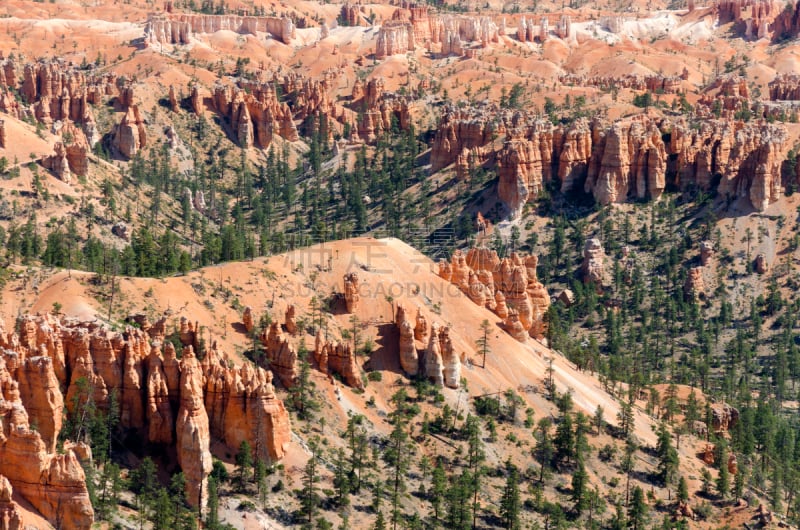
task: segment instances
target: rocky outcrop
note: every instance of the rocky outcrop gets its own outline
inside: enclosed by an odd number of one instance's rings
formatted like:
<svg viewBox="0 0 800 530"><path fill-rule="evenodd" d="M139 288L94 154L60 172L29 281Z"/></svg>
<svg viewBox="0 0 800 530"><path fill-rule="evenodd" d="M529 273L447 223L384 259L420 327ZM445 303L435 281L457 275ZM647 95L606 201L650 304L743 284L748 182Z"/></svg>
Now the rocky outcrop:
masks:
<svg viewBox="0 0 800 530"><path fill-rule="evenodd" d="M70 459L76 459L71 448L60 455L51 455L61 427L61 411L65 406L69 414L77 414L90 398L100 410L107 411L113 397L118 405L120 428L154 444L175 444L181 469L187 476L189 501L199 506L207 494L202 484L210 469L209 441L211 434L235 451L245 439L263 459L274 460L282 457L290 436L288 414L271 386L272 374L252 365L237 366L212 342L201 364L193 354L200 341L197 325L182 317L178 333L184 349L179 360L172 342L165 342L166 318L152 323L142 314L128 318L139 327L127 327L123 333L113 332L97 323L49 316L20 317L17 327L18 332L0 340L0 381L0 390L12 385L14 390L0 393L0 459L0 472L51 521L57 511L71 520L63 525L70 528L88 528L92 518L81 465L75 460L76 472ZM61 398L60 388L66 388L66 399ZM22 462L23 469L16 469L16 461ZM35 423L38 433L28 428ZM28 455L24 461L16 452Z"/></svg>
<svg viewBox="0 0 800 530"><path fill-rule="evenodd" d="M170 85L168 95L168 104L171 111L176 112L180 110L180 105L173 85Z"/></svg>
<svg viewBox="0 0 800 530"><path fill-rule="evenodd" d="M769 84L769 88L770 100L774 101L791 100L791 101L800 100L800 77L796 74L778 74Z"/></svg>
<svg viewBox="0 0 800 530"><path fill-rule="evenodd" d="M503 328L516 340L523 343L527 342L528 336L529 336L527 331L524 327L519 318L519 313L514 309L507 311L507 315L503 321Z"/></svg>
<svg viewBox="0 0 800 530"><path fill-rule="evenodd" d="M422 313L420 308L417 308L417 314L415 320L415 324L413 333L414 335L414 340L420 341L424 341L427 335L428 331L428 322L426 318Z"/></svg>
<svg viewBox="0 0 800 530"><path fill-rule="evenodd" d="M0 530L23 530L22 514L19 506L12 499L13 490L11 484L4 476L0 475Z"/></svg>
<svg viewBox="0 0 800 530"><path fill-rule="evenodd" d="M259 33L268 33L285 44L289 44L296 37L295 26L291 18L285 17L245 16L230 15L182 14L161 14L151 15L144 27L145 40L149 45L162 44L189 44L193 34L207 34L225 30L231 31L241 34L257 35Z"/></svg>
<svg viewBox="0 0 800 530"><path fill-rule="evenodd" d="M684 296L688 299L698 300L703 299L709 296L715 291L717 282L716 275L716 258L712 242L708 241L704 241L700 243L700 265L690 268L683 286L684 292Z"/></svg>
<svg viewBox="0 0 800 530"><path fill-rule="evenodd" d="M66 157L69 169L74 174L80 176L87 176L89 168L89 154L91 151L91 143L84 131L71 122L66 121L60 129L60 133L66 153Z"/></svg>
<svg viewBox="0 0 800 530"><path fill-rule="evenodd" d="M569 38L572 34L571 25L571 19L569 15L562 15L555 27L555 32L558 37L565 40Z"/></svg>
<svg viewBox="0 0 800 530"><path fill-rule="evenodd" d="M62 142L56 142L53 154L42 158L42 165L47 169L51 170L56 177L66 183L71 183L71 175L68 161L66 148Z"/></svg>
<svg viewBox="0 0 800 530"><path fill-rule="evenodd" d="M450 388L458 388L461 383L461 362L460 357L455 351L449 333L449 327L443 326L438 331L438 341L442 359L442 374L444 385ZM431 335L436 331L432 328Z"/></svg>
<svg viewBox="0 0 800 530"><path fill-rule="evenodd" d="M7 143L7 134L5 122L4 120L0 120L0 148L7 148L8 144Z"/></svg>
<svg viewBox="0 0 800 530"><path fill-rule="evenodd" d="M684 295L688 298L697 299L701 299L707 296L707 289L704 280L703 267L692 267L688 272L687 277L684 283Z"/></svg>
<svg viewBox="0 0 800 530"><path fill-rule="evenodd" d="M136 105L129 107L120 123L115 129L113 136L113 147L124 157L128 159L133 158L140 150L146 146L147 139L144 122Z"/></svg>
<svg viewBox="0 0 800 530"><path fill-rule="evenodd" d="M177 459L186 478L186 499L193 506L206 506L208 496L207 479L212 467L212 459L210 451L210 435L209 420L203 403L203 376L200 365L193 352L185 351L181 359L180 406L176 420Z"/></svg>
<svg viewBox="0 0 800 530"><path fill-rule="evenodd" d="M416 344L416 340L424 340L425 334L421 332L417 334L404 306L398 304L396 313L395 322L399 332L399 360L401 367L406 374L413 377L419 373L419 356ZM418 314L418 322L421 315Z"/></svg>
<svg viewBox="0 0 800 530"><path fill-rule="evenodd" d="M712 419L712 426L715 432L728 432L737 424L739 417L739 410L727 403L716 403L711 405Z"/></svg>
<svg viewBox="0 0 800 530"><path fill-rule="evenodd" d="M287 307L284 318L284 328L289 335L294 335L298 333L298 328L296 318L296 310L294 305L290 303Z"/></svg>
<svg viewBox="0 0 800 530"><path fill-rule="evenodd" d="M284 456L291 438L289 416L282 401L277 398L272 383L272 372L249 363L230 369L231 359L213 345L202 362L205 384L205 408L209 414L212 435L224 441L228 447L237 448L246 440L253 450L254 456L267 462L279 460Z"/></svg>
<svg viewBox="0 0 800 530"><path fill-rule="evenodd" d="M173 440L173 427L174 423L172 407L170 397L170 391L163 365L163 360L159 352L160 342L154 342L152 350L148 358L147 371L147 394L146 415L148 426L148 440L152 443L172 444Z"/></svg>
<svg viewBox="0 0 800 530"><path fill-rule="evenodd" d="M296 383L297 373L297 353L295 349L281 331L280 326L277 322L273 322L268 329L264 330L260 338L265 349L265 353L268 360L270 369L278 378L283 386L290 389Z"/></svg>
<svg viewBox="0 0 800 530"><path fill-rule="evenodd" d="M380 59L397 54L402 54L415 49L414 33L410 23L390 21L381 26L378 32L376 43L375 55L376 59Z"/></svg>
<svg viewBox="0 0 800 530"><path fill-rule="evenodd" d="M318 330L316 337L314 355L320 370L326 374L338 374L348 386L359 389L363 389L363 383L360 374L360 370L354 353L350 344L336 341L329 342L324 340L322 330Z"/></svg>
<svg viewBox="0 0 800 530"><path fill-rule="evenodd" d="M356 309L360 300L359 291L359 282L357 273L353 272L344 275L344 297L346 304L347 313L353 313Z"/></svg>
<svg viewBox="0 0 800 530"><path fill-rule="evenodd" d="M436 386L444 386L442 349L440 344L439 323L434 323L432 327L431 336L424 357L424 373L426 378Z"/></svg>
<svg viewBox="0 0 800 530"><path fill-rule="evenodd" d="M20 338L12 336L9 342L17 344L20 351L0 350L0 473L7 478L9 483L45 517L52 522L59 521L63 527L89 530L93 521L93 512L85 482L84 472L74 452L66 444L63 453L59 454L49 451L40 433L31 428L28 415L21 400L19 385L15 374L26 361L29 349L21 343ZM0 514L8 514L10 521L14 510L5 499L10 498L11 490L4 481L0 486ZM33 366L23 370L33 375L40 370L35 360ZM22 393L31 396L36 390L24 389ZM41 403L43 396L36 396L32 401ZM39 376L31 375L32 382Z"/></svg>
<svg viewBox="0 0 800 530"><path fill-rule="evenodd" d="M344 3L341 8L339 17L340 25L345 26L358 26L362 25L363 18L362 13L362 7L358 5L354 5L349 3Z"/></svg>
<svg viewBox="0 0 800 530"><path fill-rule="evenodd" d="M525 203L535 199L550 181L558 178L562 192L581 190L591 194L602 204L626 201L630 198L657 198L669 184L679 189L695 188L709 191L713 184L721 195L731 198L745 197L760 211L784 195L780 167L789 136L782 125L720 119L703 119L691 123L682 118L654 118L644 114L613 121L579 119L568 125L555 125L532 114L506 111L490 105L469 107L448 107L443 114L431 149L431 163L433 172L456 162L457 170L466 152L475 165L495 163L499 175L497 193L514 215L518 215Z"/></svg>
<svg viewBox="0 0 800 530"><path fill-rule="evenodd" d="M192 110L194 114L200 116L203 111L203 106L199 91L199 88L197 84L192 86L190 97L190 103Z"/></svg>
<svg viewBox="0 0 800 530"><path fill-rule="evenodd" d="M589 171L584 188L586 192L592 193L597 201L603 205L626 200L630 195L639 198L658 198L665 189L665 177L667 166L667 154L660 130L656 123L643 115L627 120L621 120L613 123L610 128L600 132L593 140L593 151L602 153L598 160L599 164L596 171Z"/></svg>
<svg viewBox="0 0 800 530"><path fill-rule="evenodd" d="M590 76L568 73L559 76L559 83L566 86L594 87L604 90L626 88L637 91L649 91L655 93L678 93L682 88L683 83L688 77L689 71L685 69L680 76L664 76L659 74L645 75L634 74L614 75L596 75Z"/></svg>
<svg viewBox="0 0 800 530"><path fill-rule="evenodd" d="M246 306L243 311L242 320L243 325L247 333L253 332L255 325L252 308L250 306Z"/></svg>
<svg viewBox="0 0 800 530"><path fill-rule="evenodd" d="M461 250L454 251L449 262L443 261L439 263L439 276L455 285L476 303L493 311L504 319L506 330L520 338L520 329L532 337L542 341L546 327L544 317L550 304L550 298L545 287L537 280L536 269L539 260L534 256L525 256L515 253L501 260L495 251L484 248L471 248L465 256Z"/></svg>
<svg viewBox="0 0 800 530"><path fill-rule="evenodd" d="M715 255L714 247L713 246L713 242L707 240L700 243L700 260L702 266L706 266L710 264Z"/></svg>
<svg viewBox="0 0 800 530"><path fill-rule="evenodd" d="M754 270L759 274L765 274L769 271L769 267L765 253L759 253L756 257L754 266Z"/></svg>
<svg viewBox="0 0 800 530"><path fill-rule="evenodd" d="M252 81L240 80L236 86L217 84L213 89L212 101L215 110L228 119L234 136L240 146L267 149L276 135L290 141L297 141L300 137L294 120L302 121L313 116L316 123L324 123L327 128L322 134L332 140L334 132L340 132L344 122L348 120L342 107L336 104L332 95L335 78L335 73L328 73L321 79L311 79L292 76L277 77ZM283 94L289 94L288 101L279 100L275 86L279 86Z"/></svg>
<svg viewBox="0 0 800 530"><path fill-rule="evenodd" d="M117 95L117 77L113 74L79 68L61 59L50 60L42 59L36 62L28 63L21 67L10 59L0 63L0 105L1 109L21 119L23 107L4 98L3 93L8 94L8 90L17 90L24 104L30 107L30 113L40 122L48 126L56 122L69 120L77 123L86 124L94 121L90 105L100 103L105 97ZM17 83L21 72L23 82Z"/></svg>
<svg viewBox="0 0 800 530"><path fill-rule="evenodd" d="M53 367L53 362L51 358L44 355L25 359L17 370L17 377L19 382L20 398L25 409L28 414L30 424L34 426L39 433L47 451L51 453L55 451L58 434L61 430L63 419L64 400Z"/></svg>
<svg viewBox="0 0 800 530"><path fill-rule="evenodd" d="M598 289L602 289L603 284L605 280L605 275L607 271L605 264L607 258L602 244L599 239L593 238L586 241L583 253L582 273L584 283L595 285Z"/></svg>

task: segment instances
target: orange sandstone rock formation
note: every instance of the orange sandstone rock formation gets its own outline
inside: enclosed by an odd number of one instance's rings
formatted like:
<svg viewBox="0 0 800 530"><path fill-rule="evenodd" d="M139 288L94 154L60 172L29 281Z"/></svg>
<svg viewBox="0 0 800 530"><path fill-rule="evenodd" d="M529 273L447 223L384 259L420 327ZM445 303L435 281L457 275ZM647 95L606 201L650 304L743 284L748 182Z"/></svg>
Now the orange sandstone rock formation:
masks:
<svg viewBox="0 0 800 530"><path fill-rule="evenodd" d="M204 34L227 30L242 34L258 35L256 33L267 33L284 43L289 44L296 36L294 22L288 17L245 16L229 15L183 14L157 14L150 17L145 25L144 34L146 42L152 45L157 44L189 44L193 34Z"/></svg>
<svg viewBox="0 0 800 530"><path fill-rule="evenodd" d="M330 374L334 373L339 374L348 386L359 389L363 389L363 382L361 378L361 372L355 355L349 343L341 343L337 341L325 341L321 330L318 330L316 337L314 353L315 359L321 371L326 374Z"/></svg>
<svg viewBox="0 0 800 530"><path fill-rule="evenodd" d="M359 294L359 282L357 272L346 273L344 277L344 298L346 302L347 313L353 313L358 305L360 297Z"/></svg>
<svg viewBox="0 0 800 530"><path fill-rule="evenodd" d="M544 316L550 304L550 299L546 289L536 277L536 267L539 260L534 256L522 256L516 253L501 260L495 251L484 248L471 248L466 256L459 250L453 253L450 262L442 261L439 265L439 276L453 283L476 303L484 306L493 311L506 321L506 327L520 339L519 327L532 337L542 339L546 330Z"/></svg>
<svg viewBox="0 0 800 530"><path fill-rule="evenodd" d="M658 198L669 184L681 189L693 186L708 191L713 183L713 175L721 174L717 190L721 195L733 198L747 197L756 209L763 210L784 195L780 167L788 136L784 125L730 120L705 119L690 123L683 118L653 118L645 114L620 119L610 123L600 119L588 120L580 119L568 125L555 125L534 115L518 111L512 112L489 105L468 107L448 107L443 114L431 149L431 163L433 172L454 163L459 170L466 152L474 164L495 163L498 169L498 195L516 216L526 203L536 198L548 182L558 178L562 192L581 189L603 204L626 201L630 198Z"/></svg>
<svg viewBox="0 0 800 530"><path fill-rule="evenodd" d="M22 530L23 528L21 511L18 505L13 501L12 497L13 489L7 478L0 475L0 530Z"/></svg>
<svg viewBox="0 0 800 530"><path fill-rule="evenodd" d="M137 152L146 146L147 139L144 122L137 106L134 105L128 108L121 122L115 129L113 136L113 147L123 156L129 159L136 155Z"/></svg>
<svg viewBox="0 0 800 530"><path fill-rule="evenodd" d="M180 406L176 420L176 439L178 450L177 454L178 462L186 478L186 498L191 505L204 507L207 502L207 478L211 471L212 461L210 450L210 435L209 420L203 402L203 376L200 365L193 352L185 351L181 360Z"/></svg>
<svg viewBox="0 0 800 530"><path fill-rule="evenodd" d="M211 433L234 450L246 439L261 458L273 460L283 457L290 436L289 419L282 402L275 396L271 374L248 363L238 368L213 343L201 364L193 353L200 342L196 325L182 317L179 334L185 350L179 360L171 342L163 342L166 328L165 318L152 325L143 314L131 317L141 328L128 327L123 333L113 332L98 323L48 316L20 317L16 333L0 335L0 390L0 414L3 430L0 439L0 472L50 521L59 509L68 528L88 528L93 518L81 468L71 449L62 455L51 454L62 424L61 411L65 404L70 414L91 398L102 411L108 409L113 394L119 405L121 428L138 432L151 443L176 444L179 462L187 477L189 501L201 506L207 493L202 485L210 469L209 441ZM38 432L28 429L31 422L37 425ZM66 399L61 396L60 388L67 388ZM28 454L26 461L16 453Z"/></svg>

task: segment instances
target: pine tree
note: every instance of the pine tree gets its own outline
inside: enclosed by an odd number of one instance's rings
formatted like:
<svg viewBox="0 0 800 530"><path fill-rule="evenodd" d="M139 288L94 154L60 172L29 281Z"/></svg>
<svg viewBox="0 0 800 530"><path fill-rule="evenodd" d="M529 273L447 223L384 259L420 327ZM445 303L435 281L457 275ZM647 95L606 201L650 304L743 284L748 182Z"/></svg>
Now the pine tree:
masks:
<svg viewBox="0 0 800 530"><path fill-rule="evenodd" d="M298 349L298 359L301 361L296 384L291 388L292 402L300 419L309 421L313 419L313 411L318 409L319 405L313 398L313 392L314 384L311 380L311 367L308 359L309 352L305 344L305 340L301 339Z"/></svg>
<svg viewBox="0 0 800 530"><path fill-rule="evenodd" d="M624 438L627 438L630 433L634 430L634 418L632 404L626 401L621 404L617 419L619 423L619 427Z"/></svg>
<svg viewBox="0 0 800 530"><path fill-rule="evenodd" d="M482 368L486 368L486 356L490 351L489 340L488 336L491 329L491 325L487 319L484 319L480 325L481 335L476 341L476 346L478 350L482 356Z"/></svg>
<svg viewBox="0 0 800 530"><path fill-rule="evenodd" d="M392 511L391 515L392 529L396 530L401 515L400 508L400 496L404 493L406 485L406 476L410 466L411 447L407 430L408 416L404 409L407 397L403 388L391 398L396 407L392 414L393 429L389 437L389 444L384 454L384 459L390 468L391 476L391 491Z"/></svg>
<svg viewBox="0 0 800 530"><path fill-rule="evenodd" d="M679 501L684 503L688 501L689 497L688 486L685 477L681 476L678 483L678 490L677 495Z"/></svg>
<svg viewBox="0 0 800 530"><path fill-rule="evenodd" d="M245 492L247 483L250 479L251 469L253 465L252 450L250 445L246 439L240 445L239 450L236 456L236 477L238 490L241 492Z"/></svg>
<svg viewBox="0 0 800 530"><path fill-rule="evenodd" d="M564 463L569 463L574 455L575 451L575 438L574 434L571 414L567 413L561 419L557 427L554 443L556 453L555 458L557 465Z"/></svg>
<svg viewBox="0 0 800 530"><path fill-rule="evenodd" d="M538 427L536 433L536 440L537 440L535 452L536 457L540 464L540 468L539 483L543 484L546 472L552 469L552 463L555 453L555 449L553 445L549 430L551 423L549 418L541 418L538 423Z"/></svg>
<svg viewBox="0 0 800 530"><path fill-rule="evenodd" d="M434 517L437 521L440 520L447 490L447 477L441 460L438 460L436 465L432 473L432 482L430 490L430 501L434 513Z"/></svg>
<svg viewBox="0 0 800 530"><path fill-rule="evenodd" d="M636 486L633 491L631 502L628 511L629 524L633 530L644 530L647 522L647 507L643 490L638 486Z"/></svg>
<svg viewBox="0 0 800 530"><path fill-rule="evenodd" d="M306 520L307 525L311 525L316 514L319 503L319 498L316 485L319 479L317 469L317 464L316 448L312 448L312 454L304 468L303 479L303 488L301 494L301 506L302 512Z"/></svg>
<svg viewBox="0 0 800 530"><path fill-rule="evenodd" d="M574 506L575 512L579 514L586 508L588 499L586 490L588 481L588 475L585 468L583 460L579 459L577 468L572 477L572 499L575 504Z"/></svg>
<svg viewBox="0 0 800 530"><path fill-rule="evenodd" d="M604 410L602 406L598 404L594 414L593 422L598 436L602 433L605 422L604 419Z"/></svg>
<svg viewBox="0 0 800 530"><path fill-rule="evenodd" d="M216 480L212 475L207 480L208 497L206 519L206 527L210 530L217 530L219 527L219 504L218 485Z"/></svg>
<svg viewBox="0 0 800 530"><path fill-rule="evenodd" d="M340 508L344 508L350 505L350 488L348 464L343 449L339 448L335 453L333 485L336 493L336 503Z"/></svg>
<svg viewBox="0 0 800 530"><path fill-rule="evenodd" d="M658 431L658 438L656 452L659 460L658 465L658 477L663 486L667 486L673 482L679 466L679 458L677 450L673 447L671 442L672 438L670 433L667 428L665 423L661 422Z"/></svg>
<svg viewBox="0 0 800 530"><path fill-rule="evenodd" d="M516 530L520 528L520 520L519 516L521 507L519 485L519 473L516 467L509 460L506 464L507 478L500 505L500 512L503 522L503 527L509 530Z"/></svg>
<svg viewBox="0 0 800 530"><path fill-rule="evenodd" d="M719 472L716 485L719 496L723 499L726 499L730 491L730 478L727 461L728 461L728 455L727 448L723 446L720 451L719 462Z"/></svg>
<svg viewBox="0 0 800 530"><path fill-rule="evenodd" d="M472 478L473 501L472 506L472 525L475 529L477 522L477 512L479 507L478 496L481 486L481 479L482 473L481 464L485 458L479 423L477 418L473 416L468 416L465 425L465 430L467 434L468 443L467 462L471 472Z"/></svg>
<svg viewBox="0 0 800 530"><path fill-rule="evenodd" d="M357 493L360 491L362 482L361 480L362 472L366 464L368 443L366 431L363 425L364 420L364 416L357 414L349 417L345 434L349 451L349 484L352 492Z"/></svg>

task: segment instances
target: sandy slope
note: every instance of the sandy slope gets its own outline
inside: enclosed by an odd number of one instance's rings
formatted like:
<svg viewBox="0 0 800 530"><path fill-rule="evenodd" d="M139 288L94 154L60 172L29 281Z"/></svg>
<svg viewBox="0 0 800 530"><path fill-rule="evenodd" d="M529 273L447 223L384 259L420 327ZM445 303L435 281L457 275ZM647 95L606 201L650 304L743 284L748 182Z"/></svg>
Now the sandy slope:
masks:
<svg viewBox="0 0 800 530"><path fill-rule="evenodd" d="M250 344L238 325L241 313L232 306L252 305L257 316L268 310L274 319L281 319L286 306L293 302L298 309L298 318L311 318L311 297L326 298L331 292L342 292L342 275L350 271L357 272L361 281L361 299L357 312L363 338L372 337L377 347L370 365L386 372L384 380L393 380L401 374L397 357L397 334L393 324L389 324L392 308L386 297L393 296L394 304L402 303L414 313L419 306L430 322L449 325L455 348L467 362L462 371L472 396L515 388L539 416L550 412L542 395L531 392L532 388L542 389L549 358L553 359L555 381L560 392L571 391L577 407L591 415L599 403L604 408L606 417L613 422L620 407L591 374L579 371L567 360L536 341L520 344L495 326L486 368L482 370L474 345L480 334L479 325L485 318L496 325L499 319L486 309L477 306L453 286L438 277L433 263L406 244L396 239L359 238L317 246L283 255L248 262L230 263L197 271L186 276L163 279L122 278L117 280L114 313L115 321L134 311L146 310L154 317L168 310L175 316L185 315L205 327L208 340L217 339L230 352L241 351ZM58 301L64 313L85 318L107 318L109 285L92 286L90 274L40 271L37 279L19 273L26 278L10 282L3 295L2 315L8 323L19 312L48 310ZM637 414L638 435L643 442L655 444L651 420L642 413ZM330 316L329 331L352 328L349 314ZM215 290L230 290L227 302L220 295L212 296ZM458 399L458 392L447 390L447 398L455 404ZM346 415L346 400L338 414ZM347 398L360 401L363 397L353 395ZM312 336L306 336L307 345L311 346ZM329 257L332 270L327 271Z"/></svg>

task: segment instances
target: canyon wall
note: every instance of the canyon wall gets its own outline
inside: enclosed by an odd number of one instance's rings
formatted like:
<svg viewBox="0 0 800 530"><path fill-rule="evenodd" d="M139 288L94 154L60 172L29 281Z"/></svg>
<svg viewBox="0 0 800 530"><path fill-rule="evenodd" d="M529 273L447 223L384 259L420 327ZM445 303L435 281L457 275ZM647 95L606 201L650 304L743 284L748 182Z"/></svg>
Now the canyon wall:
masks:
<svg viewBox="0 0 800 530"><path fill-rule="evenodd" d="M378 33L375 55L377 59L414 50L417 45L424 46L430 50L435 50L444 55L468 55L470 50L500 42L501 30L490 17L455 14L429 14L427 6L410 5L396 9L391 19L382 25Z"/></svg>
<svg viewBox="0 0 800 530"><path fill-rule="evenodd" d="M609 121L599 118L591 120L583 118L566 125L554 125L549 121L527 113L477 107L449 107L442 116L432 147L431 160L432 172L454 163L463 173L463 158L469 155L473 164L495 163L498 171L498 195L516 215L527 202L536 198L548 183L556 179L562 192L581 191L592 194L600 204L620 202L633 198L658 198L669 184L679 189L694 187L708 191L712 189L730 198L746 197L760 212L782 196L784 187L780 169L788 136L782 125L756 121L746 122L729 119L712 119L690 122L683 118L654 118L645 114Z"/></svg>
<svg viewBox="0 0 800 530"><path fill-rule="evenodd" d="M234 451L246 439L257 457L271 462L282 458L291 435L288 413L274 392L271 373L248 363L238 367L212 342L201 361L194 355L200 342L197 325L182 318L179 336L183 351L178 358L173 342L165 340L165 320L152 324L141 314L132 319L138 327L127 327L124 332L114 332L96 323L48 315L19 317L15 333L0 332L0 420L0 473L46 517L54 522L58 509L72 521L69 528L88 528L93 517L84 482L83 470L72 452L54 454L55 443L62 425L64 404L70 413L90 396L101 410L107 410L113 394L119 403L120 429L135 432L150 443L176 445L179 465L187 478L187 498L194 506L204 506L207 493L204 483L211 469L210 443L213 436ZM29 424L36 423L38 431L30 431Z"/></svg>
<svg viewBox="0 0 800 530"><path fill-rule="evenodd" d="M295 26L291 18L284 17L190 14L160 14L150 16L145 26L144 33L146 42L150 44L189 44L193 34L205 34L225 30L231 31L241 34L257 35L257 33L268 33L285 44L289 44L295 37Z"/></svg>

